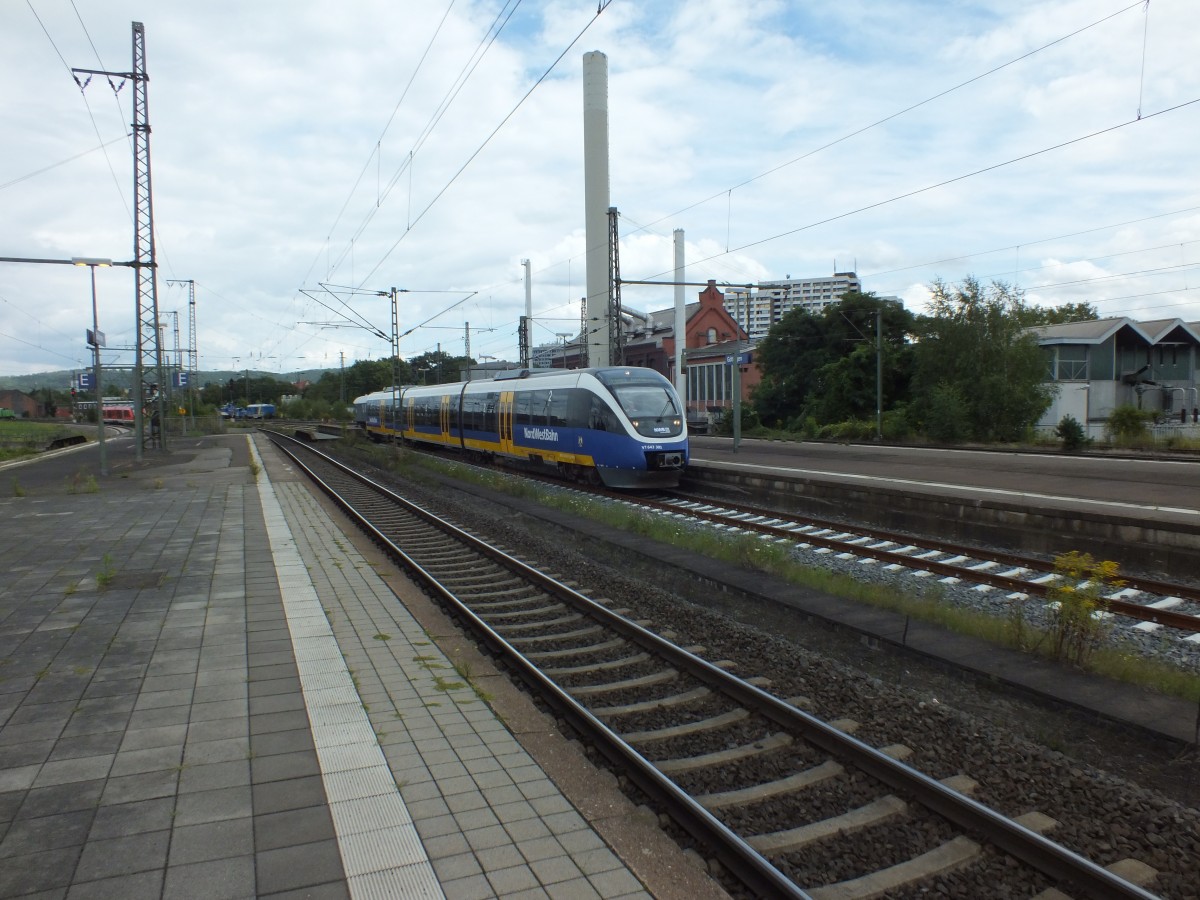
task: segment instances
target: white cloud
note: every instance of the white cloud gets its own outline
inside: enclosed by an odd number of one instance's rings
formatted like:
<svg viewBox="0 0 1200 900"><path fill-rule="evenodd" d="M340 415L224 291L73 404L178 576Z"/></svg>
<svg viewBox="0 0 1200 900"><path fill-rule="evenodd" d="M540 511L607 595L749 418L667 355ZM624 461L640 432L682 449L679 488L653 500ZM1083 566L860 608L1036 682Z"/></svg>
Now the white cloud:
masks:
<svg viewBox="0 0 1200 900"><path fill-rule="evenodd" d="M1200 194L1193 172L1200 104L1155 114L1200 98L1200 59L1193 50L1200 12L1192 0L1158 0L1148 8L983 0L967 5L856 0L824 5L697 0L644 4L614 0L505 124L501 122L596 13L594 2L523 3L493 43L486 39L503 5L494 0L401 4L372 0L338 6L310 2L213 3L35 0L0 6L0 208L0 255L19 257L132 256L129 84L117 96L97 77L81 97L67 67L130 69L132 20L145 22L161 308L185 310L186 294L165 279L195 279L201 369L254 359L276 371L385 355L388 345L364 330L300 324L336 318L299 289L324 297L320 282L379 290L405 286L402 329L433 319L402 342L406 356L441 346L458 353L468 321L475 355L514 358L517 320L524 311L523 257L533 260L535 332L543 341L572 328L584 286L581 56L597 48L609 57L611 202L621 211L623 277L666 279L673 265L672 230L686 230L689 281L753 281L857 267L866 288L922 307L931 279L998 278L1024 286L1039 303L1095 301L1103 314L1200 317L1196 279ZM82 364L91 301L86 273L68 267L0 264L0 374L34 372ZM133 340L134 293L128 269L98 272L102 330ZM1111 15L1111 19L859 134L854 132ZM630 288L622 293L627 305L649 310L671 290ZM360 315L387 330L387 301L358 297ZM1047 153L1042 150L1137 118L1143 120Z"/></svg>

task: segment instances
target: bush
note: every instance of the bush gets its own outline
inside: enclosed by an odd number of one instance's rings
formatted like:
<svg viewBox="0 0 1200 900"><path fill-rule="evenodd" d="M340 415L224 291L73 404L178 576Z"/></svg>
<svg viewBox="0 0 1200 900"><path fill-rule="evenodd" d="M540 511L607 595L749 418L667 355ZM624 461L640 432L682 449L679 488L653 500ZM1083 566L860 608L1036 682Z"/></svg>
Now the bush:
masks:
<svg viewBox="0 0 1200 900"><path fill-rule="evenodd" d="M1145 438L1147 434L1147 427L1153 420L1154 414L1137 408L1131 405L1125 405L1114 408L1106 424L1106 432L1110 437L1120 441L1135 441Z"/></svg>
<svg viewBox="0 0 1200 900"><path fill-rule="evenodd" d="M1062 442L1062 449L1067 452L1077 452L1090 444L1092 440L1086 434L1084 428L1074 417L1067 415L1061 419L1055 429L1055 434Z"/></svg>
<svg viewBox="0 0 1200 900"><path fill-rule="evenodd" d="M927 403L924 426L926 433L932 440L945 443L952 443L964 440L971 436L969 415L967 403L957 387L943 383L933 389Z"/></svg>
<svg viewBox="0 0 1200 900"><path fill-rule="evenodd" d="M757 412L751 404L744 401L741 405L741 434L745 435L762 430L762 426ZM714 424L712 433L721 436L731 436L733 432L733 412L731 408Z"/></svg>
<svg viewBox="0 0 1200 900"><path fill-rule="evenodd" d="M798 435L803 439L812 439L818 436L820 428L814 416L809 415L790 417L785 426L785 430Z"/></svg>
<svg viewBox="0 0 1200 900"><path fill-rule="evenodd" d="M1123 586L1124 581L1119 578L1117 563L1110 561L1097 561L1089 554L1072 551L1055 557L1055 574L1059 576L1059 581L1051 585L1047 595L1051 610L1051 655L1056 659L1063 659L1081 666L1086 662L1092 651L1102 643L1111 627L1101 613L1104 596Z"/></svg>
<svg viewBox="0 0 1200 900"><path fill-rule="evenodd" d="M890 410L884 411L882 415L881 427L883 440L898 442L909 440L914 434L907 409L900 407Z"/></svg>
<svg viewBox="0 0 1200 900"><path fill-rule="evenodd" d="M820 430L818 436L823 439L830 440L853 441L862 441L874 439L875 434L875 423L858 420L851 420L823 426Z"/></svg>

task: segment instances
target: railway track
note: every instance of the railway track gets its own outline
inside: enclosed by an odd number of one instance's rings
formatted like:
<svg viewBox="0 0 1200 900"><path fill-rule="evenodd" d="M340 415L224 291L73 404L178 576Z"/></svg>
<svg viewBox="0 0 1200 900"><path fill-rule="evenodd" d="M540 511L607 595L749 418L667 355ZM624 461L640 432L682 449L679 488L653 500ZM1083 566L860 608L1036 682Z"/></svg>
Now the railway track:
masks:
<svg viewBox="0 0 1200 900"><path fill-rule="evenodd" d="M1061 581L1050 561L1033 557L830 521L679 493L655 496L633 496L594 488L586 493L658 513L699 521L728 532L756 534L770 540L796 543L799 549L832 554L908 571L918 578L933 576L949 584L975 585L979 591L996 589L1008 592L1010 597L1046 597L1055 583ZM1130 627L1151 632L1164 628L1179 631L1181 639L1200 644L1200 587L1146 577L1121 575L1122 589L1099 600L1107 614L1135 620Z"/></svg>
<svg viewBox="0 0 1200 900"><path fill-rule="evenodd" d="M1149 893L1042 835L1054 824L1034 814L1015 822L971 799L968 779L934 780L903 764L908 751L902 744L876 749L853 738L854 722L825 722L804 711L805 698L781 698L701 657L702 648L682 648L581 592L413 505L303 444L284 451L490 647L578 732L755 896L867 897L872 890L906 890L945 871L975 872L981 887L1018 880L1036 892L1053 886L1088 897L1151 897Z"/></svg>
<svg viewBox="0 0 1200 900"><path fill-rule="evenodd" d="M1043 558L922 537L736 503L676 491L653 496L571 484L536 474L523 473L521 477L666 515L693 519L731 532L754 533L771 540L795 542L799 549L871 561L893 570L906 569L916 578L933 576L947 584L973 585L981 592L994 589L1007 592L1007 599L1045 598L1059 578L1054 572L1053 562ZM1139 632L1156 633L1163 629L1179 633L1180 639L1200 645L1200 586L1135 575L1121 575L1121 590L1100 599L1104 615L1126 617L1128 626Z"/></svg>

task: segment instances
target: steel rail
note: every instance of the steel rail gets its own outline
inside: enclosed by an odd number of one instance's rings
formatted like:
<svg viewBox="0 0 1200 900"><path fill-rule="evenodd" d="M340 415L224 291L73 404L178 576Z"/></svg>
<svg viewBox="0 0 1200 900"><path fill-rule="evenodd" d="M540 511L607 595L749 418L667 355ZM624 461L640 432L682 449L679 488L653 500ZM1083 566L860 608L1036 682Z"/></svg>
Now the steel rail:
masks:
<svg viewBox="0 0 1200 900"><path fill-rule="evenodd" d="M1016 592L1046 597L1052 589L1047 585L1028 580L915 557L882 548L872 548L822 536L800 533L793 529L742 520L723 514L679 507L665 502L597 490L598 495L658 511L686 515L715 523L780 538L846 552L910 568L924 569L941 576L973 581ZM910 545L919 549L932 550L999 562L1049 574L1054 568L1043 561L1006 553L882 532L839 523L828 523L801 516L803 524ZM1158 609L1119 599L1098 598L1097 603L1104 611L1184 631L1200 632L1200 617L1164 609ZM1150 592L1174 595L1200 603L1200 591L1187 586L1136 578L1122 578L1123 583ZM688 498L688 502L698 502L765 518L786 518L789 514L785 512L750 508L704 498Z"/></svg>
<svg viewBox="0 0 1200 900"><path fill-rule="evenodd" d="M955 555L969 556L1049 574L1054 571L1053 565L1045 560L936 539L925 538L871 527L854 525L780 510L771 510L677 492L677 497L685 502L706 504L765 518L784 518L795 514L801 523L835 531L848 532L872 538ZM1182 631L1200 632L1200 617L1111 598L1098 598L1098 604L1104 611ZM959 566L950 566L921 559L921 567L944 577L967 579L1007 590L1045 597L1049 592L1048 587L1025 579L1004 577ZM602 488L566 483L537 473L521 472L521 476L598 496L678 514L684 511L668 503ZM1174 596L1200 605L1200 588L1141 576L1121 576L1123 585L1149 593ZM910 568L915 558L881 549L877 551L817 536L803 535L803 540L816 546L845 551ZM688 509L688 515L722 524L730 524L783 538L797 539L797 532ZM461 465L475 466L464 460L457 460Z"/></svg>
<svg viewBox="0 0 1200 900"><path fill-rule="evenodd" d="M1097 898L1140 898L1150 900L1156 896L1033 831L720 668L610 610L517 559L446 522L307 445L305 450L321 457L348 476L428 520L482 554L534 582L538 587L604 621L609 627L756 712L762 714L825 751L846 760L893 789L907 793L960 828L975 833L1059 883L1068 883ZM719 852L727 840L737 849L734 866L718 852L718 858L741 878L745 877L740 866L750 860L752 876L764 876L763 865L792 890L775 896L808 896L738 837L552 681L356 511L347 509L355 521L414 571L515 667L524 679L543 692L583 733L599 737L597 745L611 761L631 768L639 787L665 804L673 817L696 837ZM302 460L287 454L345 509L343 502Z"/></svg>
<svg viewBox="0 0 1200 900"><path fill-rule="evenodd" d="M1020 566L1045 572L1053 572L1053 564L1045 560L999 550L984 549L976 545L967 545L934 538L925 538L877 528L824 519L809 515L779 510L770 510L676 491L676 496L683 501L719 506L750 515L779 518L795 515L806 524L833 530L849 531L877 539L909 544L920 549L937 550L960 555L978 555L986 552L988 558L1007 564ZM1174 583L1139 575L1120 576L1125 584L1150 593L1174 594L1182 599L1200 603L1200 587ZM618 499L622 495L610 494Z"/></svg>
<svg viewBox="0 0 1200 900"><path fill-rule="evenodd" d="M759 895L807 900L811 897L655 767L541 671L364 516L329 483L272 435L278 447L336 503L356 524L479 635L485 643L564 718L599 749L610 762L621 768L640 789L660 803L672 818L710 850L731 873ZM507 566L542 586L579 597L597 609L603 609L573 590L381 486L377 485L306 444L305 449L390 501L467 544L471 549Z"/></svg>

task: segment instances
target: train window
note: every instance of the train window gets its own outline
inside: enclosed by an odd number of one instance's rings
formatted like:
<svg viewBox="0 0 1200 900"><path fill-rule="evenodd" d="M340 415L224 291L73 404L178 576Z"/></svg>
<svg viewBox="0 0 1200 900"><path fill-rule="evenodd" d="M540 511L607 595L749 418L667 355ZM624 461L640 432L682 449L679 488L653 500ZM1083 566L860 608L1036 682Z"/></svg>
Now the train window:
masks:
<svg viewBox="0 0 1200 900"><path fill-rule="evenodd" d="M616 432L621 430L619 422L610 408L598 397L592 396L588 422L588 427L594 430Z"/></svg>
<svg viewBox="0 0 1200 900"><path fill-rule="evenodd" d="M514 425L526 425L530 424L530 411L532 403L532 398L531 393L524 392L516 395L514 405L514 412L513 421Z"/></svg>
<svg viewBox="0 0 1200 900"><path fill-rule="evenodd" d="M423 426L440 427L439 411L440 397L427 397L418 399L416 406L415 424Z"/></svg>
<svg viewBox="0 0 1200 900"><path fill-rule="evenodd" d="M560 393L565 395L567 410L564 416L563 424L568 427L577 428L588 428L589 413L592 397L588 391L574 388Z"/></svg>
<svg viewBox="0 0 1200 900"><path fill-rule="evenodd" d="M484 426L484 412L485 398L481 396L463 396L462 401L462 429L467 430L481 430Z"/></svg>
<svg viewBox="0 0 1200 900"><path fill-rule="evenodd" d="M546 426L548 422L548 414L552 392L544 390L530 392L530 424L536 426Z"/></svg>
<svg viewBox="0 0 1200 900"><path fill-rule="evenodd" d="M492 393L487 395L484 407L480 428L490 433L497 433L499 429L497 409L499 399L498 394Z"/></svg>
<svg viewBox="0 0 1200 900"><path fill-rule="evenodd" d="M646 384L632 384L619 386L614 392L622 408L630 418L674 416L678 415L678 408L673 394L663 385L648 383Z"/></svg>
<svg viewBox="0 0 1200 900"><path fill-rule="evenodd" d="M557 426L567 426L569 422L569 391L565 390L551 391L548 412L548 418L549 424Z"/></svg>

